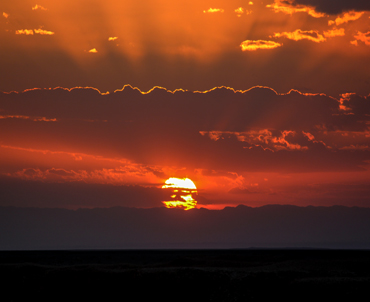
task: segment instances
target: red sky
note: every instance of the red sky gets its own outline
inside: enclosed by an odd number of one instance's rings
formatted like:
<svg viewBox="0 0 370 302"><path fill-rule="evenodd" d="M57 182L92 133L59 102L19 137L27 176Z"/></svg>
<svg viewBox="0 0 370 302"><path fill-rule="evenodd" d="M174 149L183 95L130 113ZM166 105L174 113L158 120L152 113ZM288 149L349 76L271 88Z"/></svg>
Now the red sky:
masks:
<svg viewBox="0 0 370 302"><path fill-rule="evenodd" d="M84 1L43 1L13 0L0 4L0 182L0 186L7 189L9 181L17 183L16 188L1 199L1 205L79 207L112 206L161 207L157 192L168 177L189 177L196 183L200 197L199 205L211 208L242 204L253 206L272 204L370 206L370 4L366 1L325 1L307 0L285 1L175 1L163 0L139 2L106 0ZM36 192L21 201L17 194L35 182L54 189L56 183L66 190L57 192L70 196L94 186L112 188L133 188L146 194L144 198L134 198L121 191L110 202L89 195L88 200L81 200L81 195L72 202L59 196L58 202L40 201Z"/></svg>

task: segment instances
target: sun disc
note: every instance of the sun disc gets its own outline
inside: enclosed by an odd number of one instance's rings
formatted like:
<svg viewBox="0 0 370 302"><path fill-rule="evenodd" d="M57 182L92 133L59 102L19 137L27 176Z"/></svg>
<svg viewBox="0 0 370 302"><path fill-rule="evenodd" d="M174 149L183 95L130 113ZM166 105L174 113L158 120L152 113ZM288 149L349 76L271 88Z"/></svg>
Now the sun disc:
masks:
<svg viewBox="0 0 370 302"><path fill-rule="evenodd" d="M165 184L161 187L164 189L168 189L172 192L170 197L172 200L167 201L163 201L164 205L168 208L183 208L184 210L188 210L196 207L197 202L194 198L197 193L197 189L193 181L188 178L178 178L172 177L165 181Z"/></svg>
<svg viewBox="0 0 370 302"><path fill-rule="evenodd" d="M172 177L165 181L165 185L162 186L162 188L175 188L190 189L195 190L197 189L193 181L188 178L178 178Z"/></svg>

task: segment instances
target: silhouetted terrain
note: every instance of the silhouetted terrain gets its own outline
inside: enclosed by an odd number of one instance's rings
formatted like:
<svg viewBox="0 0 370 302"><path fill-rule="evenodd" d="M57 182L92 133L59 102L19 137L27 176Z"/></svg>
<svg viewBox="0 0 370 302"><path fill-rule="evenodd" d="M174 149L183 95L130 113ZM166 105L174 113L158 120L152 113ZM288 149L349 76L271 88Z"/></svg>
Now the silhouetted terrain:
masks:
<svg viewBox="0 0 370 302"><path fill-rule="evenodd" d="M370 248L370 208L344 207L340 206L326 207L305 207L272 205L255 208L243 206L216 211L217 210L196 209L188 211L162 208L141 209L120 207L71 210L62 209L30 208L0 207L0 250L77 249L173 249L194 248L198 249L266 247L271 248L299 247L318 248Z"/></svg>
<svg viewBox="0 0 370 302"><path fill-rule="evenodd" d="M310 301L314 300L329 301L340 298L351 301L358 301L367 295L370 278L370 251L326 250L264 250L251 249L247 250L179 250L83 251L0 251L0 268L3 277L2 288L3 301L21 301L32 298L42 301L86 301L90 299L108 301L119 299L131 301L190 301L267 301L266 299L282 299L286 301Z"/></svg>

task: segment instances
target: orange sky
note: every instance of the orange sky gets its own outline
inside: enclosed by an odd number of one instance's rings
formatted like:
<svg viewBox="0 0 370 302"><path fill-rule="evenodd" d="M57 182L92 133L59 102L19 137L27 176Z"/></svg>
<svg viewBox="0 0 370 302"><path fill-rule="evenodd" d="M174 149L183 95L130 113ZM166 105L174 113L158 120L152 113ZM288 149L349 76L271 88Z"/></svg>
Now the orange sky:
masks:
<svg viewBox="0 0 370 302"><path fill-rule="evenodd" d="M46 88L60 86L64 87L91 86L104 91L113 91L128 83L146 91L157 85L171 89L204 90L223 85L239 89L247 89L257 85L268 86L283 94L293 88L305 92L321 92L336 96L341 93L355 92L367 95L369 83L369 37L370 13L361 9L370 9L364 1L339 1L335 9L318 10L306 0L296 2L282 1L189 1L149 0L143 4L133 0L119 1L112 0L104 1L57 1L47 0L36 2L25 0L13 0L1 4L0 37L2 44L0 60L4 76L0 86L2 91L21 90L37 87Z"/></svg>
<svg viewBox="0 0 370 302"><path fill-rule="evenodd" d="M330 1L303 0L289 1L189 1L149 0L144 3L132 0L56 1L11 0L0 4L0 91L0 178L28 182L32 181L63 184L80 183L121 186L133 185L156 190L169 176L188 177L194 181L202 198L197 203L210 208L241 204L255 206L273 203L305 205L331 205L336 204L369 206L370 164L370 5L365 1L338 1L333 7ZM154 202L137 202L138 207L162 206ZM122 202L114 205L127 205L122 197ZM13 204L4 200L3 205Z"/></svg>

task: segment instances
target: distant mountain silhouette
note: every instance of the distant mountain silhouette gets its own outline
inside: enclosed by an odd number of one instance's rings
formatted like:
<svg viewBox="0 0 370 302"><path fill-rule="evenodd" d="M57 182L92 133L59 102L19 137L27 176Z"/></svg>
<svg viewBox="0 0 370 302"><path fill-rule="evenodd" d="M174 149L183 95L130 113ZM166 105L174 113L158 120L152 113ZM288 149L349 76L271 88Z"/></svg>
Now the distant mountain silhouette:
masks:
<svg viewBox="0 0 370 302"><path fill-rule="evenodd" d="M100 249L167 248L246 248L255 247L278 248L290 247L335 248L370 248L370 208L346 207L339 206L327 207L302 207L283 205L270 205L257 208L242 206L234 208L228 207L223 210L196 209L185 211L176 209L156 208L145 209L117 207L71 210L63 209L0 207L0 250L27 249Z"/></svg>

